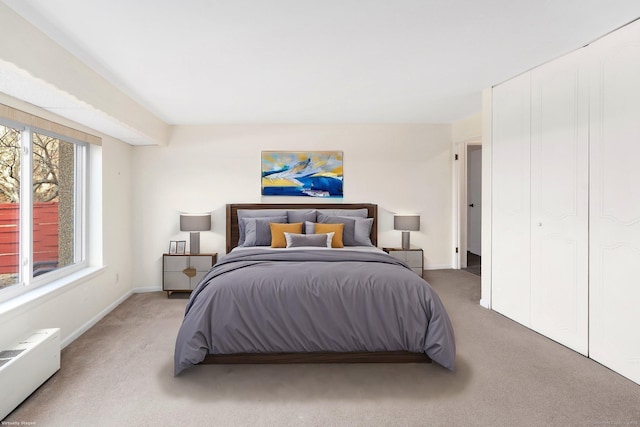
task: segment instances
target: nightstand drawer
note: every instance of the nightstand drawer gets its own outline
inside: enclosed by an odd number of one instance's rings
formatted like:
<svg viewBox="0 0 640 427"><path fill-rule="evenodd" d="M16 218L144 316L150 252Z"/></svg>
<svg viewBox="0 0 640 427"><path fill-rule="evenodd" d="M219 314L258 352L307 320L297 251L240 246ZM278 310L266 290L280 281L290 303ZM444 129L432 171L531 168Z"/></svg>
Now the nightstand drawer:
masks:
<svg viewBox="0 0 640 427"><path fill-rule="evenodd" d="M414 268L418 268L422 269L423 261L423 256L422 251L409 251L405 252L406 256L406 260L405 261L409 267Z"/></svg>
<svg viewBox="0 0 640 427"><path fill-rule="evenodd" d="M207 272L212 266L212 256L205 256L189 255L189 266L194 268L198 271L202 271Z"/></svg>
<svg viewBox="0 0 640 427"><path fill-rule="evenodd" d="M190 291L194 289L217 261L217 254L177 255L163 254L163 290L169 294L175 291Z"/></svg>
<svg viewBox="0 0 640 427"><path fill-rule="evenodd" d="M181 272L188 267L189 257L187 256L164 256L164 271L167 272L177 272L177 271Z"/></svg>
<svg viewBox="0 0 640 427"><path fill-rule="evenodd" d="M165 290L190 290L191 283L188 277L181 271L165 271L163 276L164 281L163 285Z"/></svg>

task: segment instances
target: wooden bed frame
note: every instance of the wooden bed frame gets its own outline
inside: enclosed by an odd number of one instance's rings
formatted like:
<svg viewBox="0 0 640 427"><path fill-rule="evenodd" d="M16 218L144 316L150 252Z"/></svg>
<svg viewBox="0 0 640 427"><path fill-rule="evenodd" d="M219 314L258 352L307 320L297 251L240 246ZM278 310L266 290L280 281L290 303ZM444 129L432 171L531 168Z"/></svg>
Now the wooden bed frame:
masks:
<svg viewBox="0 0 640 427"><path fill-rule="evenodd" d="M401 351L392 351L390 352L351 352L347 353L329 352L297 353L243 353L233 354L207 355L201 364L270 364L283 363L287 364L300 363L431 363L431 359L426 354ZM294 203L280 203L276 204L228 204L226 208L227 219L226 246L227 253L238 245L239 237L238 219L237 214L238 209L250 209L254 210L277 209L287 210L292 209L359 209L366 208L368 212L368 217L374 219L371 234L371 241L375 247L377 243L377 205L365 203L318 203L314 204Z"/></svg>
<svg viewBox="0 0 640 427"><path fill-rule="evenodd" d="M226 251L229 252L238 245L239 237L239 232L237 211L240 209L247 210L259 210L274 209L281 210L304 209L368 209L368 217L374 219L371 232L371 240L374 246L377 246L377 205L373 204L357 203L335 203L307 204L295 203L293 204L228 204L226 208Z"/></svg>

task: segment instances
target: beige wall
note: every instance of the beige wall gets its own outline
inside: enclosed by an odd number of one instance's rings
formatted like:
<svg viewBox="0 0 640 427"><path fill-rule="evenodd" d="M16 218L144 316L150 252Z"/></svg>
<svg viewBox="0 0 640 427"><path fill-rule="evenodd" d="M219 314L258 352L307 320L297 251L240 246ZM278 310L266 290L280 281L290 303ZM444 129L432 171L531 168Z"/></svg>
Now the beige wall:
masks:
<svg viewBox="0 0 640 427"><path fill-rule="evenodd" d="M393 230L393 212L418 213L423 221L421 231L411 233L412 243L425 249L425 268L451 268L452 191L451 125L392 124L386 125L240 125L176 126L168 147L134 147L133 159L134 223L134 287L161 286L161 254L167 251L170 240L188 240L188 233L179 232L178 213L213 211L213 231L201 233L201 252L214 251L223 254L225 247L225 204L235 202L315 202L319 199L260 197L260 156L262 150L342 150L344 154L344 202L371 202L379 205L379 246L400 246L400 232Z"/></svg>
<svg viewBox="0 0 640 427"><path fill-rule="evenodd" d="M454 143L482 137L482 113L478 113L468 117L457 121L452 124L452 140Z"/></svg>
<svg viewBox="0 0 640 427"><path fill-rule="evenodd" d="M104 260L104 269L89 279L53 292L18 307L8 310L8 304L0 304L0 343L7 342L39 328L60 327L62 343L67 344L89 327L98 319L108 312L132 292L132 267L133 263L131 246L132 214L131 166L132 146L104 135L100 135L88 128L2 94L0 94L0 102L39 116L103 137L103 147L92 149L93 161L103 165L92 185L103 190L93 193L98 198L92 202L90 207L92 217L102 221L103 229L103 236L93 234L90 238L94 252L91 262L93 266L102 265Z"/></svg>

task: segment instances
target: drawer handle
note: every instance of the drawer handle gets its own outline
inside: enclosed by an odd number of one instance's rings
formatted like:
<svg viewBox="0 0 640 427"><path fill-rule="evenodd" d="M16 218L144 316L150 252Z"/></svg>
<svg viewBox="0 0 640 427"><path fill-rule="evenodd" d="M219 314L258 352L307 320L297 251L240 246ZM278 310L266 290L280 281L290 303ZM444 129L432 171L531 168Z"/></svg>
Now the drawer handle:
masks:
<svg viewBox="0 0 640 427"><path fill-rule="evenodd" d="M191 278L195 276L197 271L196 270L194 267L189 267L185 269L184 268L183 272L187 277Z"/></svg>

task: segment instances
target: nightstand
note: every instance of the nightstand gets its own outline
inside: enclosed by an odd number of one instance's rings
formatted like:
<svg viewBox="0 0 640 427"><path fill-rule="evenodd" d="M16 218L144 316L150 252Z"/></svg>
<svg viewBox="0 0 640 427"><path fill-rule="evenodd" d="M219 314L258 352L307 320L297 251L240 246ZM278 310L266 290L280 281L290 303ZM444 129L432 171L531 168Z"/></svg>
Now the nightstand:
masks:
<svg viewBox="0 0 640 427"><path fill-rule="evenodd" d="M191 292L205 275L217 261L217 253L212 254L201 254L193 255L189 254L181 255L163 254L163 291L166 291L168 296L173 292Z"/></svg>
<svg viewBox="0 0 640 427"><path fill-rule="evenodd" d="M420 248L412 248L408 249L394 248L381 248L391 256L406 263L413 271L421 277L423 276L424 265L423 264L423 250Z"/></svg>

